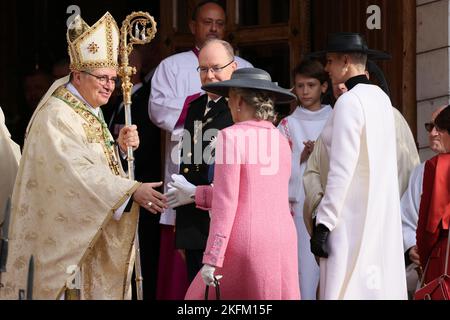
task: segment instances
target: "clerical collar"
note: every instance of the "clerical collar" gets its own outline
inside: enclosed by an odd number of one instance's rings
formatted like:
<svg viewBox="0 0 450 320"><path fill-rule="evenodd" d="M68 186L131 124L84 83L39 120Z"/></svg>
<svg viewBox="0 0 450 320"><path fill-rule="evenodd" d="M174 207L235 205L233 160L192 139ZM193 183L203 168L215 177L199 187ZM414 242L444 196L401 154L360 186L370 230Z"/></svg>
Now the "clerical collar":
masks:
<svg viewBox="0 0 450 320"><path fill-rule="evenodd" d="M353 89L356 85L361 84L372 84L368 79L366 75L359 75L348 79L345 83L345 84L348 90L349 90Z"/></svg>
<svg viewBox="0 0 450 320"><path fill-rule="evenodd" d="M66 86L66 89L69 91L85 104L94 115L98 117L99 115L99 108L94 108L83 98L79 92L73 85L70 81Z"/></svg>

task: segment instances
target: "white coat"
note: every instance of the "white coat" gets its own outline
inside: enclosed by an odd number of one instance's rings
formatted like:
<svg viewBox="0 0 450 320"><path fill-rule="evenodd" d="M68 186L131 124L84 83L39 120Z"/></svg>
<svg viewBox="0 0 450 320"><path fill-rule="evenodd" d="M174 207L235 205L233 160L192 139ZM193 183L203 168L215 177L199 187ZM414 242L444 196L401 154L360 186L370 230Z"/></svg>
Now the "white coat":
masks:
<svg viewBox="0 0 450 320"><path fill-rule="evenodd" d="M392 105L386 94L376 85L359 84L338 99L331 117L322 134L323 140L330 158L330 168L324 196L318 208L316 224L323 224L331 231L328 238L329 258L320 260L320 299L407 299L401 223L400 202L398 182L395 129Z"/></svg>

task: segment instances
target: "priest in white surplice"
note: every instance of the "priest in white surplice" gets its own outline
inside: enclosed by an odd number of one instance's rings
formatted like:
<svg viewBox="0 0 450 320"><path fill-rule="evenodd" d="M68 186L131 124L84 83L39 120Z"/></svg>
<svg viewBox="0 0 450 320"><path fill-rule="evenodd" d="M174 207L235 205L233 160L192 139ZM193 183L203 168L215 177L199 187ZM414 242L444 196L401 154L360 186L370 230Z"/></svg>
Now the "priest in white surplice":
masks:
<svg viewBox="0 0 450 320"><path fill-rule="evenodd" d="M149 102L149 115L153 123L167 132L166 138L165 163L165 189L167 189L167 183L171 181L171 175L179 173L179 165L171 160L178 157L171 154L177 155L176 148L181 138L188 105L202 94L200 76L197 71L198 63L198 52L208 38L223 39L225 34L226 17L223 9L216 1L206 1L200 3L195 9L189 26L195 40L195 47L191 50L173 55L163 60L156 69L151 82L151 92ZM174 209L167 209L161 216L161 224L174 225L175 213ZM237 68L252 67L250 63L236 56Z"/></svg>
<svg viewBox="0 0 450 320"><path fill-rule="evenodd" d="M370 84L365 74L366 59L373 51L368 49L364 39L357 33L338 33L329 35L327 49L327 70L333 83L345 83L349 90L338 99L330 119L323 131L322 138L329 155L329 172L324 196L318 208L315 227L311 241L311 251L320 258L320 299L407 299L402 237L394 117L391 101L385 93L377 86Z"/></svg>
<svg viewBox="0 0 450 320"><path fill-rule="evenodd" d="M414 168L411 174L408 187L401 199L403 237L405 256L407 267L406 272L408 288L408 293L412 296L417 288L418 276L416 269L420 264L419 255L416 244L416 232L419 214L420 203L422 192L423 178L425 161ZM438 115L446 106L442 106L435 111L432 115L431 122L424 124L428 133L429 145L430 149L437 154L445 152L440 136L434 126L434 120Z"/></svg>

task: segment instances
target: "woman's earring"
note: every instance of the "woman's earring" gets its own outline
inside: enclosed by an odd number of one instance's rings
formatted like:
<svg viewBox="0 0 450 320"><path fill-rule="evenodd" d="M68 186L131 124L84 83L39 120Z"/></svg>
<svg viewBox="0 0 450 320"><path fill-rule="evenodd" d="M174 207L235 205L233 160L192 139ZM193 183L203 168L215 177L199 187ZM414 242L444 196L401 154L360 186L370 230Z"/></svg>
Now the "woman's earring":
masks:
<svg viewBox="0 0 450 320"><path fill-rule="evenodd" d="M242 110L239 108L236 110L239 112Z"/></svg>

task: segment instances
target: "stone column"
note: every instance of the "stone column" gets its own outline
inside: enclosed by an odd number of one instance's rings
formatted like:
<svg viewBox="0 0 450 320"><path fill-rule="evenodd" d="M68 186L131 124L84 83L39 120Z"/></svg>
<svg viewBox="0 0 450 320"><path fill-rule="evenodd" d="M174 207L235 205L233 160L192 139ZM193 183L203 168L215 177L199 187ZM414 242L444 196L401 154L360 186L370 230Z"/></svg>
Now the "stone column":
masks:
<svg viewBox="0 0 450 320"><path fill-rule="evenodd" d="M450 57L449 51L450 47L449 19L450 15L450 0L416 0L417 10L417 122L417 137L419 145L421 161L431 158L435 154L428 148L428 135L424 127L424 123L430 121L432 112L440 106L449 104L450 100L450 65L449 61Z"/></svg>

